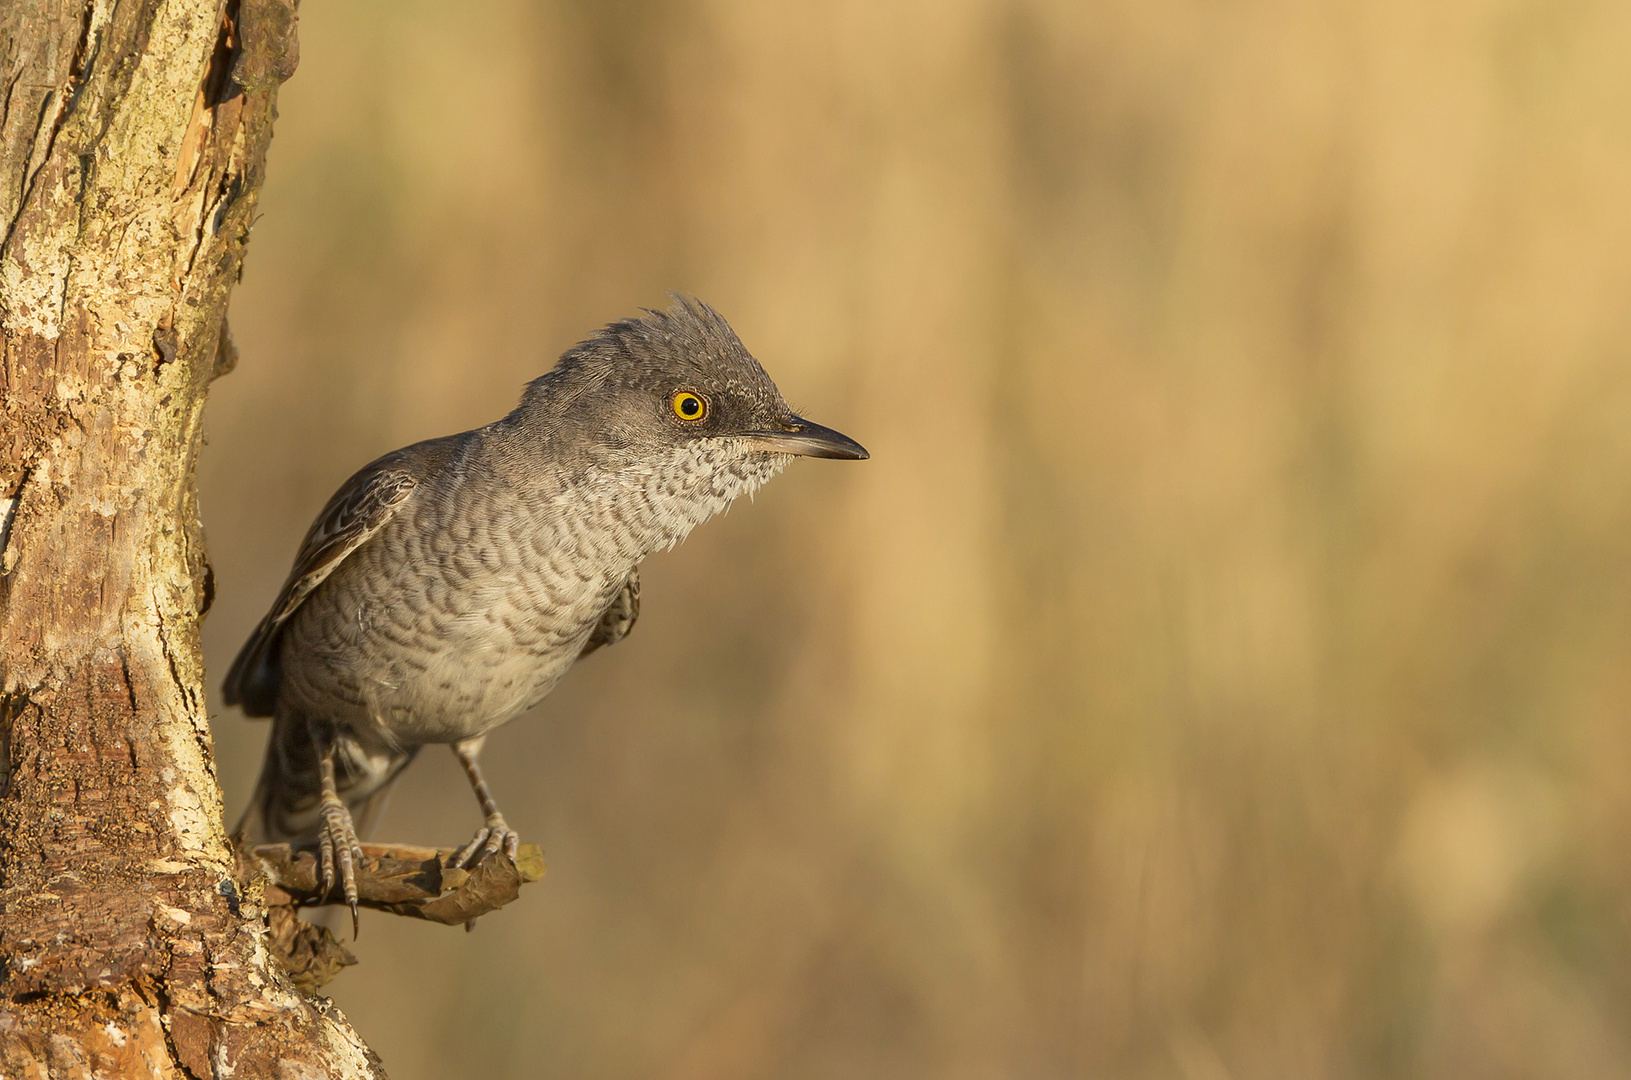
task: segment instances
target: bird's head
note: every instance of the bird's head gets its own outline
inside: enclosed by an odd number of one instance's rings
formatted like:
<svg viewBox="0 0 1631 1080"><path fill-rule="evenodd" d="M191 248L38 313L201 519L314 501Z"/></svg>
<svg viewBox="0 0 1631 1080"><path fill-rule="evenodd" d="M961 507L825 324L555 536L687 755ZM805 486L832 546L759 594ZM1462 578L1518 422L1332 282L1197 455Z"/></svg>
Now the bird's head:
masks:
<svg viewBox="0 0 1631 1080"><path fill-rule="evenodd" d="M512 419L552 435L559 453L571 447L601 467L626 467L696 455L715 460L787 460L782 455L858 460L868 458L867 450L847 436L794 414L757 360L744 347L724 318L699 300L676 296L669 310L613 323L566 352L553 370L532 383Z"/></svg>

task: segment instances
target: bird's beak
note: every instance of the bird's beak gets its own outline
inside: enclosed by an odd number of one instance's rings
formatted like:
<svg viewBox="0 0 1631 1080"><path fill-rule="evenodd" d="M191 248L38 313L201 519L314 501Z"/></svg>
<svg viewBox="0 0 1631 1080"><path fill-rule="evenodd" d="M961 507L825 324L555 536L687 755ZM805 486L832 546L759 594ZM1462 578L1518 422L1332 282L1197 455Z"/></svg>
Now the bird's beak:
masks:
<svg viewBox="0 0 1631 1080"><path fill-rule="evenodd" d="M866 460L869 456L866 449L850 438L834 430L795 416L782 423L783 430L745 433L742 437L764 450L808 457L853 460Z"/></svg>

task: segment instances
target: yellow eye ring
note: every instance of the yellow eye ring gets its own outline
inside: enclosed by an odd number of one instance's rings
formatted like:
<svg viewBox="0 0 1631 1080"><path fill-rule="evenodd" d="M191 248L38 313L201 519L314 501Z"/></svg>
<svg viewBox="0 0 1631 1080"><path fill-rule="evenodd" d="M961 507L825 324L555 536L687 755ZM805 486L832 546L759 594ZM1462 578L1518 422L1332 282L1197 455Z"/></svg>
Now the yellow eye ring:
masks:
<svg viewBox="0 0 1631 1080"><path fill-rule="evenodd" d="M687 423L698 423L706 417L708 409L707 401L692 391L681 391L674 394L671 400L671 407L676 417Z"/></svg>

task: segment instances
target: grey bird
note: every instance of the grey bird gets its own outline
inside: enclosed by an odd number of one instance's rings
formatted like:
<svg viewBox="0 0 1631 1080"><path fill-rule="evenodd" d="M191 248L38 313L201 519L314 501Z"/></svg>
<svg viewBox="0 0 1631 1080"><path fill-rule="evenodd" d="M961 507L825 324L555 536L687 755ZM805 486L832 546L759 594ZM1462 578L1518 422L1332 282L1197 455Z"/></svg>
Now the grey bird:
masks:
<svg viewBox="0 0 1631 1080"><path fill-rule="evenodd" d="M273 722L260 779L239 831L245 837L317 845L325 890L338 884L357 919L358 821L366 825L390 784L426 744L451 745L478 799L485 822L455 859L468 866L501 849L515 857L519 841L488 789L477 760L487 734L539 703L581 656L626 637L639 614L639 563L778 474L794 456L865 460L867 451L849 437L796 416L723 318L702 302L677 296L669 310L613 323L563 354L554 368L528 385L517 409L487 426L398 449L365 466L339 489L312 525L279 594L238 655L223 684L225 702Z"/></svg>

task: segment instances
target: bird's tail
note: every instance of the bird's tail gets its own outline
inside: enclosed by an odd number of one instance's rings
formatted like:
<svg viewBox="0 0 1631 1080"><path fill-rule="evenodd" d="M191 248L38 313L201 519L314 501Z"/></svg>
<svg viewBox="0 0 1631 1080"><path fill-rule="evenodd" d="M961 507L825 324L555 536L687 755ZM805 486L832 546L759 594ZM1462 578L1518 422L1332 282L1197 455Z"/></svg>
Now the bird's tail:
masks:
<svg viewBox="0 0 1631 1080"><path fill-rule="evenodd" d="M321 780L315 747L305 717L289 715L280 710L274 717L259 780L250 801L234 832L253 842L287 842L297 846L316 842L320 820ZM350 811L359 838L365 835L382 810L391 785L417 751L367 748L343 732L335 736L337 789Z"/></svg>

